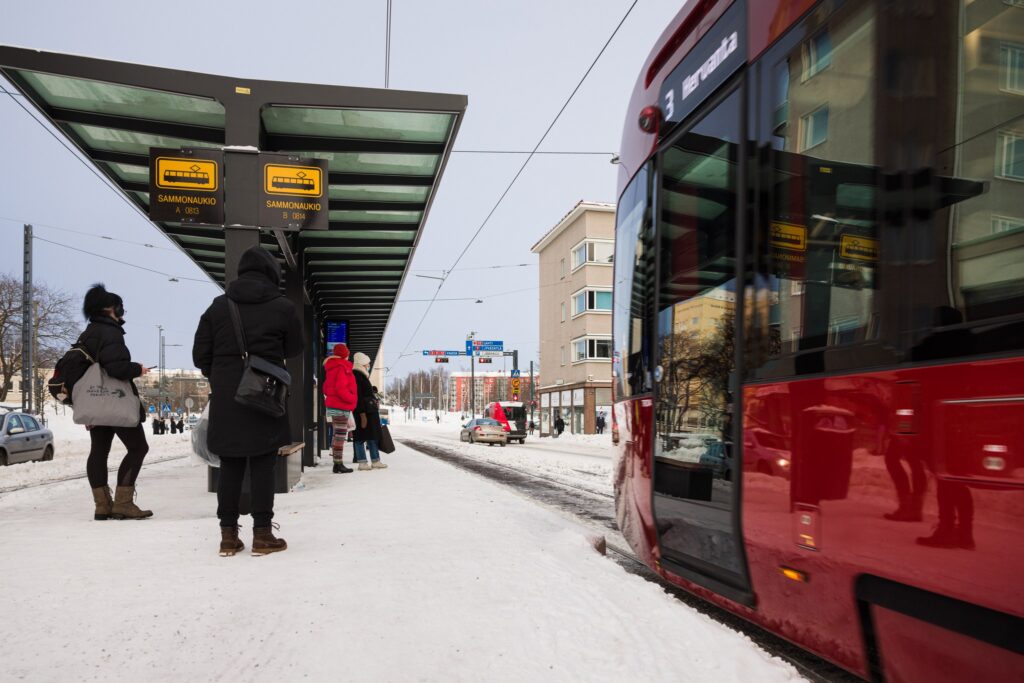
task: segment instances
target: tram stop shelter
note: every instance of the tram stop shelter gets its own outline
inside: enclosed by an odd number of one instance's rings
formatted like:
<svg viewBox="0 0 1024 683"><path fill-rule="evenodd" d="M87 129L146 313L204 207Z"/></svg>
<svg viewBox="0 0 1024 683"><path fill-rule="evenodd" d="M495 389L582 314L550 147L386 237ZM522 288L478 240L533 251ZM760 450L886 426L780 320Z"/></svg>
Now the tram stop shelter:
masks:
<svg viewBox="0 0 1024 683"><path fill-rule="evenodd" d="M281 459L277 480L278 492L288 491L305 466L313 465L318 430L325 434L322 398L318 389L328 321L345 322L348 345L369 355L374 362L446 165L468 101L461 95L267 81L211 75L5 46L0 46L0 72L35 108L141 211L150 216L151 148L222 152L223 218L216 223L185 220L153 220L154 224L221 288L235 278L241 253L257 244L274 254L284 269L284 291L300 312L308 338L303 356L287 361L292 380L289 408L293 440L305 442L300 454ZM299 225L269 225L260 213L266 159L326 160L318 218L321 230Z"/></svg>

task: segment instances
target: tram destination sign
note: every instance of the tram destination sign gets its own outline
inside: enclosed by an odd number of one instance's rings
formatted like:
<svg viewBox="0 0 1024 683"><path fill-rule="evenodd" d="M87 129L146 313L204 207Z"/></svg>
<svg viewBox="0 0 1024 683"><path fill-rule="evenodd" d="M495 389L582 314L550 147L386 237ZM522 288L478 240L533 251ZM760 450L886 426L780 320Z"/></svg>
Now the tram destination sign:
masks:
<svg viewBox="0 0 1024 683"><path fill-rule="evenodd" d="M724 13L691 51L671 72L664 82L660 92L660 104L666 125L663 130L668 131L672 124L682 121L747 61L747 42L746 27L747 23L746 2L737 1Z"/></svg>
<svg viewBox="0 0 1024 683"><path fill-rule="evenodd" d="M295 230L327 230L329 205L326 189L328 182L327 160L289 155L260 153L261 179L258 222L261 227Z"/></svg>
<svg viewBox="0 0 1024 683"><path fill-rule="evenodd" d="M149 218L154 221L172 221L186 223L222 225L224 221L223 151L201 148L150 148L149 179Z"/></svg>

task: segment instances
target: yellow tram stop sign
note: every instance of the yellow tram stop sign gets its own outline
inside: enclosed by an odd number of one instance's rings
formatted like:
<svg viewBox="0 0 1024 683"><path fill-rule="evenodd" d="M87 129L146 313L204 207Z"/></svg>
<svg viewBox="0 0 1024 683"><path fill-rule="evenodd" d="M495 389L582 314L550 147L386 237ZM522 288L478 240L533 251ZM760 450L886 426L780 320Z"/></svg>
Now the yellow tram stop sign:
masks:
<svg viewBox="0 0 1024 683"><path fill-rule="evenodd" d="M157 187L163 189L181 189L195 191L215 192L218 188L219 175L217 162L212 160L182 157L173 157L159 156L156 160L156 170L154 179Z"/></svg>
<svg viewBox="0 0 1024 683"><path fill-rule="evenodd" d="M323 174L321 169L313 166L273 164L264 164L264 189L267 194L314 197L320 197L323 193Z"/></svg>

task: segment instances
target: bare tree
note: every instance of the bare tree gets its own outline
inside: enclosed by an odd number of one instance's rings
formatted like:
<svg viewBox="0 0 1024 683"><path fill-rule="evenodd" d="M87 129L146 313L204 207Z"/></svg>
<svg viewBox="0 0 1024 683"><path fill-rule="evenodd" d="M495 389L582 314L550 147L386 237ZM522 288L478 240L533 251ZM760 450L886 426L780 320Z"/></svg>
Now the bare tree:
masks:
<svg viewBox="0 0 1024 683"><path fill-rule="evenodd" d="M37 283L34 288L32 319L32 335L35 364L37 368L52 368L67 349L77 338L81 330L76 314L77 307L72 296L65 292L48 287L45 283ZM6 400L13 378L23 369L22 330L22 282L10 274L0 274L0 401ZM41 396L42 389L36 386L37 396Z"/></svg>

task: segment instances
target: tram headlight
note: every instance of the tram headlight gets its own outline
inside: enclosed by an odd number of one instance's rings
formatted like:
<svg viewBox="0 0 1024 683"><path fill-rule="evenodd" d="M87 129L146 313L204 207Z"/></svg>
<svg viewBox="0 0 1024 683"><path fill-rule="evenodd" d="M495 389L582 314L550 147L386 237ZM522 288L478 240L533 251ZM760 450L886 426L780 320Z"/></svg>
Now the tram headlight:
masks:
<svg viewBox="0 0 1024 683"><path fill-rule="evenodd" d="M638 121L640 129L646 133L653 134L659 130L662 120L662 113L659 107L651 105L641 109Z"/></svg>

